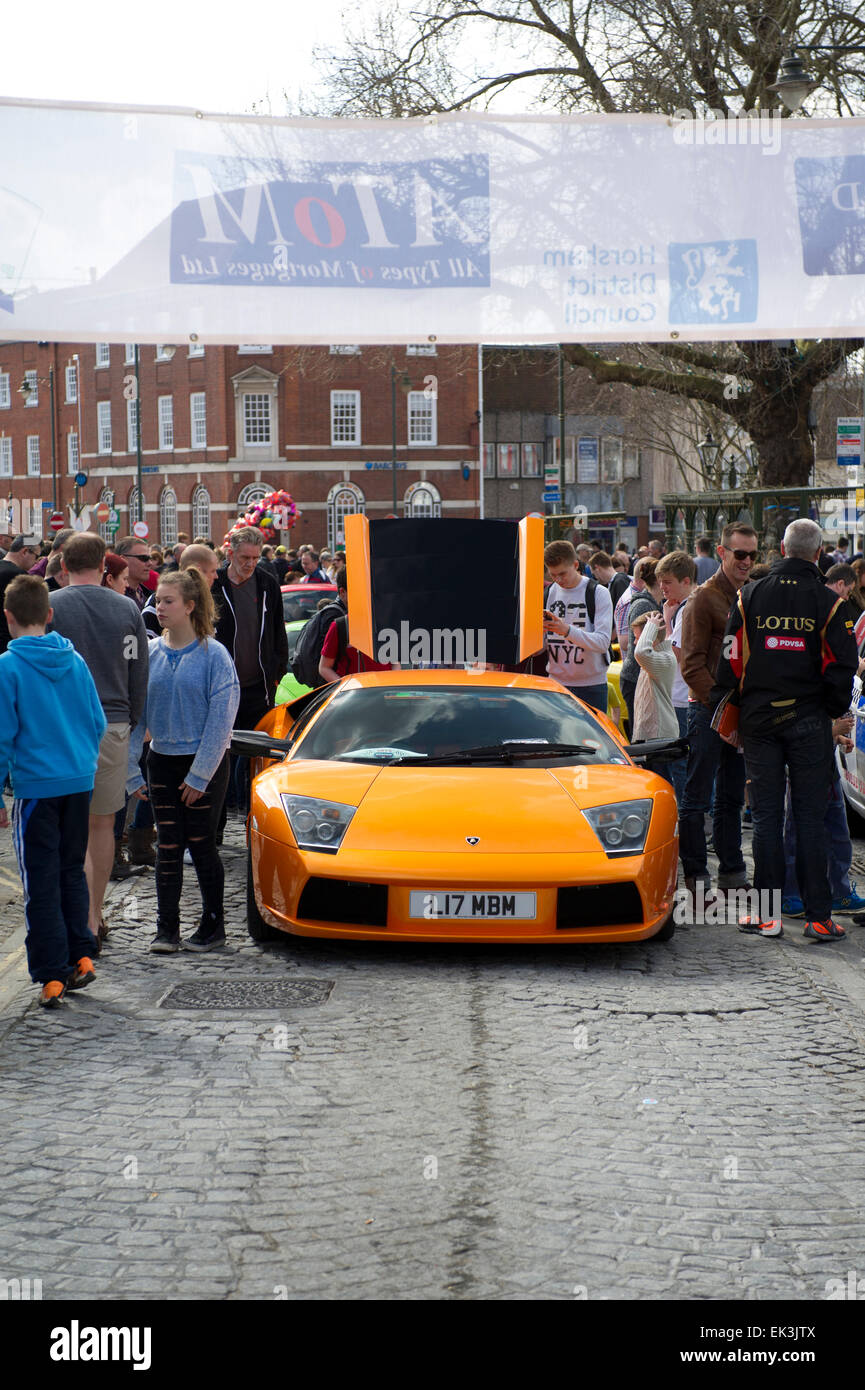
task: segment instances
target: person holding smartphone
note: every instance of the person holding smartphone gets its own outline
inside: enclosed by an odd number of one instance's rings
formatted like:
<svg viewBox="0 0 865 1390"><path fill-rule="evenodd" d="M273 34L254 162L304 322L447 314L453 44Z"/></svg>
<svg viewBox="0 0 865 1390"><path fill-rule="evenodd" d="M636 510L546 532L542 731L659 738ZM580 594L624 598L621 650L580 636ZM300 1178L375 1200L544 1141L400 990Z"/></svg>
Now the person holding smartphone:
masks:
<svg viewBox="0 0 865 1390"><path fill-rule="evenodd" d="M568 688L578 698L607 714L607 670L612 627L613 607L607 587L580 572L575 547L568 541L555 541L547 545L544 552L544 563L552 583L546 597L543 626L546 642L548 675Z"/></svg>

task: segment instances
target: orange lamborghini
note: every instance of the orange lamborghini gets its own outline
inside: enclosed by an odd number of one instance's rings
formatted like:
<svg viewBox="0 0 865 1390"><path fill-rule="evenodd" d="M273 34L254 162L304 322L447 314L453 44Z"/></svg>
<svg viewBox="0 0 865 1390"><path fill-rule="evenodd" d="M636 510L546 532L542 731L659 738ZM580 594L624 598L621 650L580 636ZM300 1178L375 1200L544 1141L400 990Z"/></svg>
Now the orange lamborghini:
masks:
<svg viewBox="0 0 865 1390"><path fill-rule="evenodd" d="M669 783L639 765L637 759L681 757L681 743L629 746L614 725L550 679L483 671L427 669L350 676L272 711L256 732L235 734L232 751L254 759L248 829L248 930L258 942L289 934L376 940L553 943L633 941L671 938L678 852L676 799Z"/></svg>

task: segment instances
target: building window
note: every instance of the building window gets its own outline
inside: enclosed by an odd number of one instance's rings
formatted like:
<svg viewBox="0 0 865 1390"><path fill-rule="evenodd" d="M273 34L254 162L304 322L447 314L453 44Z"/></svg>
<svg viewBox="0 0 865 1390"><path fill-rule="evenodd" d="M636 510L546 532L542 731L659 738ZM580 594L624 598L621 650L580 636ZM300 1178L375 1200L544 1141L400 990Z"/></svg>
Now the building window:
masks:
<svg viewBox="0 0 865 1390"><path fill-rule="evenodd" d="M34 370L27 370L24 375L24 380L26 384L30 389L25 401L26 407L34 407L38 405L38 373Z"/></svg>
<svg viewBox="0 0 865 1390"><path fill-rule="evenodd" d="M126 343L124 346L124 365L135 365L135 351L136 345L133 343Z"/></svg>
<svg viewBox="0 0 865 1390"><path fill-rule="evenodd" d="M420 356L437 356L436 344L408 344L406 349L407 355Z"/></svg>
<svg viewBox="0 0 865 1390"><path fill-rule="evenodd" d="M437 402L435 397L422 391L413 391L408 394L408 445L428 445L435 446L437 442Z"/></svg>
<svg viewBox="0 0 865 1390"><path fill-rule="evenodd" d="M404 513L406 517L416 518L437 518L441 516L441 499L438 490L433 484L426 482L410 485L406 492L404 503Z"/></svg>
<svg viewBox="0 0 865 1390"><path fill-rule="evenodd" d="M172 450L174 445L173 436L173 398L169 396L158 397L158 413L159 447L160 451Z"/></svg>
<svg viewBox="0 0 865 1390"><path fill-rule="evenodd" d="M576 453L576 440L574 436L565 436L565 445L564 475L563 480L564 484L573 484L576 480L576 467L575 463ZM553 438L553 458L554 466L558 469L560 465L559 456L560 437L556 434Z"/></svg>
<svg viewBox="0 0 865 1390"><path fill-rule="evenodd" d="M98 454L110 454L112 450L111 405L110 401L99 401L97 405L97 435L98 441L97 448Z"/></svg>
<svg viewBox="0 0 865 1390"><path fill-rule="evenodd" d="M205 346L200 343L196 342L194 343L190 343L188 351L188 357L204 357L205 353Z"/></svg>
<svg viewBox="0 0 865 1390"><path fill-rule="evenodd" d="M638 446L629 444L625 444L623 452L623 467L624 479L638 479L640 476L640 452Z"/></svg>
<svg viewBox="0 0 865 1390"><path fill-rule="evenodd" d="M251 505L261 500L266 496L269 489L265 484L259 482L249 484L242 489L239 495L237 505L241 515L250 509Z"/></svg>
<svg viewBox="0 0 865 1390"><path fill-rule="evenodd" d="M541 476L543 460L543 443L523 443L522 448L522 477L533 478Z"/></svg>
<svg viewBox="0 0 865 1390"><path fill-rule="evenodd" d="M131 532L134 525L143 519L143 511L141 495L137 487L133 487L130 491L128 501L129 523L129 531Z"/></svg>
<svg viewBox="0 0 865 1390"><path fill-rule="evenodd" d="M495 470L496 445L487 443L483 445L483 474L484 478L495 478Z"/></svg>
<svg viewBox="0 0 865 1390"><path fill-rule="evenodd" d="M244 355L272 353L272 345L239 344L238 353Z"/></svg>
<svg viewBox="0 0 865 1390"><path fill-rule="evenodd" d="M5 437L0 437L0 476L9 477L13 476L12 446L12 442L11 438Z"/></svg>
<svg viewBox="0 0 865 1390"><path fill-rule="evenodd" d="M110 344L106 343L97 343L96 347L95 364L97 368L109 367L110 363Z"/></svg>
<svg viewBox="0 0 865 1390"><path fill-rule="evenodd" d="M329 349L330 355L353 355L360 354L361 349L359 345L342 344L338 345L330 345Z"/></svg>
<svg viewBox="0 0 865 1390"><path fill-rule="evenodd" d="M193 492L191 506L191 519L193 539L197 536L210 537L210 509L211 501L209 492L203 485L197 485Z"/></svg>
<svg viewBox="0 0 865 1390"><path fill-rule="evenodd" d="M360 488L353 484L344 484L331 489L327 499L328 521L328 545L331 550L345 545L345 517L352 514L365 512L365 498Z"/></svg>
<svg viewBox="0 0 865 1390"><path fill-rule="evenodd" d="M115 495L112 489L108 488L103 488L99 497L99 502L106 504L113 509L115 501ZM113 534L109 528L109 522L98 524L98 534L108 543L110 542Z"/></svg>
<svg viewBox="0 0 865 1390"><path fill-rule="evenodd" d="M31 477L39 477L41 474L40 459L40 440L38 435L27 436L27 475Z"/></svg>
<svg viewBox="0 0 865 1390"><path fill-rule="evenodd" d="M79 470L79 441L77 432L69 432L67 435L67 469L69 474L76 474Z"/></svg>
<svg viewBox="0 0 865 1390"><path fill-rule="evenodd" d="M10 374L7 372L0 372L0 408L7 409L11 407L10 380Z"/></svg>
<svg viewBox="0 0 865 1390"><path fill-rule="evenodd" d="M164 487L160 497L160 543L163 547L176 545L177 541L177 501L175 491L170 487Z"/></svg>
<svg viewBox="0 0 865 1390"><path fill-rule="evenodd" d="M131 454L137 452L138 444L138 400L127 400L127 452Z"/></svg>
<svg viewBox="0 0 865 1390"><path fill-rule="evenodd" d="M246 392L243 397L243 416L244 444L250 446L268 446L271 442L271 395Z"/></svg>
<svg viewBox="0 0 865 1390"><path fill-rule="evenodd" d="M519 456L520 446L516 444L498 444L498 477L517 478L519 475Z"/></svg>
<svg viewBox="0 0 865 1390"><path fill-rule="evenodd" d="M602 441L601 470L601 483L608 485L622 483L622 439L617 437L604 437Z"/></svg>
<svg viewBox="0 0 865 1390"><path fill-rule="evenodd" d="M193 449L206 449L206 398L205 393L195 393L190 396L190 444Z"/></svg>
<svg viewBox="0 0 865 1390"><path fill-rule="evenodd" d="M168 361L172 360L175 354L175 348L170 344L156 344L155 361Z"/></svg>
<svg viewBox="0 0 865 1390"><path fill-rule="evenodd" d="M78 373L77 364L67 365L65 372L66 403L77 403L78 399Z"/></svg>
<svg viewBox="0 0 865 1390"><path fill-rule="evenodd" d="M359 446L361 442L360 423L360 391L331 391L331 445L346 445Z"/></svg>

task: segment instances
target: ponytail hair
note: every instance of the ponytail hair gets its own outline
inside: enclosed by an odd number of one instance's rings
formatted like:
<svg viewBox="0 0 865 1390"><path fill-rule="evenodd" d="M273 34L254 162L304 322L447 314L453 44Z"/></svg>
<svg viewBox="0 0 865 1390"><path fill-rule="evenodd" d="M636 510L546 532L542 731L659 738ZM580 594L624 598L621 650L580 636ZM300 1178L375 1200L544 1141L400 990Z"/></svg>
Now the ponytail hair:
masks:
<svg viewBox="0 0 865 1390"><path fill-rule="evenodd" d="M200 571L193 565L187 569L160 575L159 582L160 587L167 584L175 585L179 588L184 602L193 602L194 606L190 615L190 620L197 639L205 642L215 634L215 607L210 588Z"/></svg>

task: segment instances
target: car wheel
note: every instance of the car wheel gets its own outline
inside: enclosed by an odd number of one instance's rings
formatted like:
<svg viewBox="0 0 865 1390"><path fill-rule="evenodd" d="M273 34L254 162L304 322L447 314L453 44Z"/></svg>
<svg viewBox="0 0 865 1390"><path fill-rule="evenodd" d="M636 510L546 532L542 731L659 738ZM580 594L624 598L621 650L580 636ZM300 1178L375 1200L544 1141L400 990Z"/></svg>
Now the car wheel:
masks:
<svg viewBox="0 0 865 1390"><path fill-rule="evenodd" d="M844 798L846 810L847 822L851 836L860 837L865 837L865 819L854 807L846 795Z"/></svg>
<svg viewBox="0 0 865 1390"><path fill-rule="evenodd" d="M676 925L673 913L671 913L658 931L650 940L658 942L668 941L674 937Z"/></svg>
<svg viewBox="0 0 865 1390"><path fill-rule="evenodd" d="M259 943L276 941L284 939L284 934L266 923L260 913L255 899L251 856L251 852L248 848L247 855L247 928L251 939Z"/></svg>

